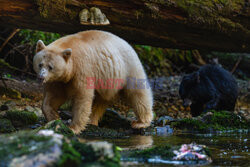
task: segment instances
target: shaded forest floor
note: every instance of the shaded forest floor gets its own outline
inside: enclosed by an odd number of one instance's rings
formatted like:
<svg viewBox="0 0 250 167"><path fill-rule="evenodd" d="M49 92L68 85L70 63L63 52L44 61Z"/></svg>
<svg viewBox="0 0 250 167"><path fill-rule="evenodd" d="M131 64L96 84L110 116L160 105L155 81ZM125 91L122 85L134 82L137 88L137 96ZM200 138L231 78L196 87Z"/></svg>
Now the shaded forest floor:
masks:
<svg viewBox="0 0 250 167"><path fill-rule="evenodd" d="M153 89L154 99L154 110L156 117L156 119L162 116L170 116L174 118L190 118L191 116L190 111L189 113L190 108L184 108L182 105L182 101L178 95L179 85L181 80L181 76L171 76L167 77L163 77L153 78L159 80L162 86L158 89ZM42 100L42 96L43 86L35 80L22 80L17 77L15 79L9 78L4 78L5 85L2 80L0 83L0 106L9 101L15 101L17 109L24 110L28 106L41 108ZM235 112L236 113L241 115L250 120L250 86L249 81L239 80L237 80L239 87L239 97L236 105ZM116 101L113 106L109 106L125 116L128 114L129 109L121 99Z"/></svg>

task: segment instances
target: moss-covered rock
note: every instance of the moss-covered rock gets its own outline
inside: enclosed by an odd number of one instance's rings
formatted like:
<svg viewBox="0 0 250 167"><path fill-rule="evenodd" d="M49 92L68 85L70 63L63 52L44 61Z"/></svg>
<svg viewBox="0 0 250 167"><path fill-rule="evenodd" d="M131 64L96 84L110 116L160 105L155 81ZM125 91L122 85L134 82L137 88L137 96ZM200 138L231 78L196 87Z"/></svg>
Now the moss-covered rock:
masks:
<svg viewBox="0 0 250 167"><path fill-rule="evenodd" d="M130 132L125 132L127 131L120 132L116 130L112 129L105 128L101 128L97 126L92 125L88 125L84 131L80 134L80 136L85 137L94 137L111 138L124 138L124 137L126 138L129 133L132 133Z"/></svg>
<svg viewBox="0 0 250 167"><path fill-rule="evenodd" d="M173 128L185 130L198 131L204 131L202 132L209 131L220 131L229 130L244 129L248 129L250 126L250 122L232 112L224 111L217 111L211 110L211 111L196 118L188 118L179 120L175 122L172 122L171 125Z"/></svg>
<svg viewBox="0 0 250 167"><path fill-rule="evenodd" d="M10 120L6 119L2 118L4 119L0 119L0 133L9 133L15 131L15 129Z"/></svg>
<svg viewBox="0 0 250 167"><path fill-rule="evenodd" d="M171 146L166 144L167 145L155 146L154 146L150 148L143 150L139 150L135 151L130 154L130 157L133 157L142 158L146 160L147 159L155 156L159 156L164 159L172 159L174 157L173 148Z"/></svg>
<svg viewBox="0 0 250 167"><path fill-rule="evenodd" d="M6 167L9 166L56 166L60 167L69 166L96 166L94 165L103 166L119 166L120 159L120 155L116 146L106 142L99 142L81 143L76 139L70 139L60 134L55 133L53 130L46 130L34 131L21 131L7 135L1 135L0 138L0 166Z"/></svg>
<svg viewBox="0 0 250 167"><path fill-rule="evenodd" d="M6 167L9 166L42 166L40 165L48 166L54 164L58 160L61 155L62 136L48 136L40 134L36 134L29 132L21 131L23 132L8 134L10 135L1 135L0 138L0 166Z"/></svg>
<svg viewBox="0 0 250 167"><path fill-rule="evenodd" d="M105 127L113 129L131 129L130 121L115 111L111 109L107 109L103 117L99 123L100 128L101 127Z"/></svg>
<svg viewBox="0 0 250 167"><path fill-rule="evenodd" d="M119 147L114 146L114 145L107 142L91 142L84 144L77 142L73 142L73 147L82 155L83 159L83 163L87 166L110 166L112 167L119 166L120 159L119 148ZM96 163L92 164L94 163L92 162L98 162Z"/></svg>
<svg viewBox="0 0 250 167"><path fill-rule="evenodd" d="M8 111L5 113L5 117L10 120L11 120L12 124L16 127L24 126L34 124L38 121L38 118L36 114L32 112L24 111L14 110L10 110L12 111Z"/></svg>
<svg viewBox="0 0 250 167"><path fill-rule="evenodd" d="M1 111L12 110L16 105L17 104L13 101L11 100L9 100L5 102L1 105L0 110Z"/></svg>
<svg viewBox="0 0 250 167"><path fill-rule="evenodd" d="M60 134L61 134L68 137L73 137L74 135L73 131L66 125L60 120L56 120L49 122L44 126L38 129L47 129L52 130L57 133Z"/></svg>

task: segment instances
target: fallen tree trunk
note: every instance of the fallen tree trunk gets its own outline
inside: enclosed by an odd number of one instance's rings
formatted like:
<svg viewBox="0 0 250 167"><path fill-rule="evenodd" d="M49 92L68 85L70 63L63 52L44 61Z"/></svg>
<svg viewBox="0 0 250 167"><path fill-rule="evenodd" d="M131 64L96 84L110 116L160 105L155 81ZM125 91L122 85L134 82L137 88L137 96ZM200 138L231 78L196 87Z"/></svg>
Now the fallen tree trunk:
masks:
<svg viewBox="0 0 250 167"><path fill-rule="evenodd" d="M0 0L0 21L2 25L11 27L35 29L39 30L63 33L70 33L90 29L99 29L109 31L118 35L132 43L142 44L169 48L192 49L214 50L232 52L250 52L250 47L249 43L250 39L250 6L247 0L229 0L227 1L195 0L106 0L30 0ZM106 16L110 23L109 25L93 25L95 24L81 25L79 18L79 12L83 9L90 10L92 6L101 10Z"/></svg>

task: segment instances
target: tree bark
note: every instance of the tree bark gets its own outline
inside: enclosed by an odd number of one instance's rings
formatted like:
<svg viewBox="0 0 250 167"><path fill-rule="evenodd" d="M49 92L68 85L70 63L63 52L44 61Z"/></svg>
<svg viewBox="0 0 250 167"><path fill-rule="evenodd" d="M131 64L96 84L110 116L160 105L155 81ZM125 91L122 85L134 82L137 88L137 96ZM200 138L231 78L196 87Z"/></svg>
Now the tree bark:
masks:
<svg viewBox="0 0 250 167"><path fill-rule="evenodd" d="M5 26L20 28L26 28L53 32L66 33L72 33L84 30L93 29L97 29L109 31L114 33L132 43L171 48L211 50L233 52L250 52L250 47L249 43L250 39L250 6L249 0L229 0L225 1L197 0L0 0L0 23ZM89 9L92 7L98 7L106 16L111 24L103 26L91 25L81 25L79 19L79 12L83 9Z"/></svg>

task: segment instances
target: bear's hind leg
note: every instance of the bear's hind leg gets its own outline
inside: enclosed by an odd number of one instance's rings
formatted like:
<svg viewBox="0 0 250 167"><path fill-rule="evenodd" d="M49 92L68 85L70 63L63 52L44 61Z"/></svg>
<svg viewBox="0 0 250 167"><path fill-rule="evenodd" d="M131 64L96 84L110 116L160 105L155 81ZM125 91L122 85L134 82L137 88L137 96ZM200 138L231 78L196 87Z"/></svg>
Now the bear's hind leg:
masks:
<svg viewBox="0 0 250 167"><path fill-rule="evenodd" d="M98 126L98 123L101 118L105 112L108 105L108 102L103 99L99 94L96 94L93 104L92 111L90 118L90 124L97 126Z"/></svg>
<svg viewBox="0 0 250 167"><path fill-rule="evenodd" d="M133 121L131 124L132 128L138 129L143 128L149 127L153 118L152 106L153 104L152 94L150 89L126 89L127 93L127 96L129 104L131 104L137 118L137 120Z"/></svg>
<svg viewBox="0 0 250 167"><path fill-rule="evenodd" d="M73 118L71 123L69 127L70 127L72 131L76 134L78 134L83 130L85 129L87 123L88 123L91 112L92 105L94 96L94 90L92 89L85 89L85 92L77 95L77 96L74 97L73 102L73 106L72 110Z"/></svg>

